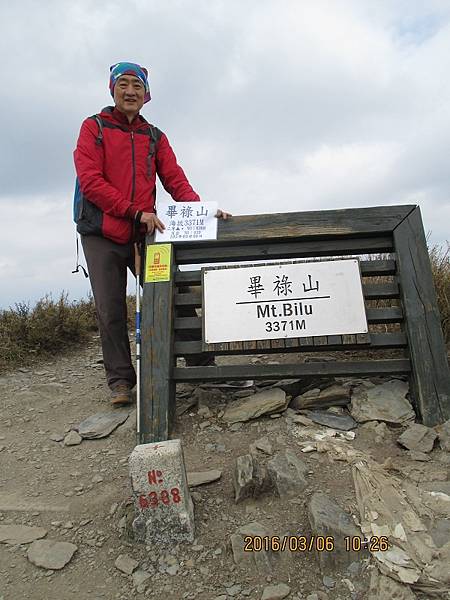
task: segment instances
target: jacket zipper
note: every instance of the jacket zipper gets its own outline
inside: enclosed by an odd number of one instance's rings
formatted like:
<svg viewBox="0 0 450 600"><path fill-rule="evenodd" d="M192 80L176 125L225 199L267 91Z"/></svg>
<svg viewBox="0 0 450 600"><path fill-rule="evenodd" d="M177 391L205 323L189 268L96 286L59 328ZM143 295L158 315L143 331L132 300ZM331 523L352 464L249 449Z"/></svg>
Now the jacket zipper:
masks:
<svg viewBox="0 0 450 600"><path fill-rule="evenodd" d="M135 188L135 161L134 140L134 133L135 132L131 131L131 135L132 155L132 187L131 202L132 204L134 200Z"/></svg>

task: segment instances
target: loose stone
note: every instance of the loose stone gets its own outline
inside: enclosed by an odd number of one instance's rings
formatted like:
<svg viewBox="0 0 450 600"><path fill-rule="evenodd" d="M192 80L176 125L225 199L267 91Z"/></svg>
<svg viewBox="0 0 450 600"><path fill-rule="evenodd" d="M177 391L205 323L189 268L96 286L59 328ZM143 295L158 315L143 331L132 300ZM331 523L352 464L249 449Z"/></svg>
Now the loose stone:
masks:
<svg viewBox="0 0 450 600"><path fill-rule="evenodd" d="M137 568L139 564L138 562L128 555L124 554L120 554L117 558L115 562L115 567L122 572L130 576Z"/></svg>
<svg viewBox="0 0 450 600"><path fill-rule="evenodd" d="M97 413L83 420L78 426L78 431L81 437L87 439L99 439L107 436L119 426L126 421L130 414L130 410L124 409L120 409L104 413Z"/></svg>
<svg viewBox="0 0 450 600"><path fill-rule="evenodd" d="M340 430L344 431L348 431L355 428L357 425L356 421L349 415L340 415L334 414L324 411L307 411L307 416L314 422L318 424L326 426L331 428Z"/></svg>
<svg viewBox="0 0 450 600"><path fill-rule="evenodd" d="M187 472L187 479L189 487L194 487L216 481L221 477L223 471L217 470L208 470L210 471L196 472Z"/></svg>
<svg viewBox="0 0 450 600"><path fill-rule="evenodd" d="M47 535L47 530L41 527L37 527L22 525L0 525L0 543L4 543L14 545L27 544L44 537Z"/></svg>
<svg viewBox="0 0 450 600"><path fill-rule="evenodd" d="M46 539L47 540L37 540L32 543L28 550L27 555L28 560L39 567L52 570L61 570L72 558L77 549L75 544Z"/></svg>
<svg viewBox="0 0 450 600"><path fill-rule="evenodd" d="M303 491L307 485L306 475L308 471L306 464L291 451L287 450L283 453L277 454L273 459L268 462L267 466L267 470L272 482L280 497L288 496L294 496Z"/></svg>
<svg viewBox="0 0 450 600"><path fill-rule="evenodd" d="M366 384L361 385L354 389L352 396L350 412L355 420L359 422L363 422L376 420L390 423L401 424L414 420L415 414L410 403L406 398L409 389L407 383L399 380L392 380L382 384L371 387Z"/></svg>
<svg viewBox="0 0 450 600"><path fill-rule="evenodd" d="M286 393L282 390L278 388L274 388L257 393L237 401L225 410L223 418L226 422L233 423L251 420L264 414L276 412L280 410L284 410L286 406Z"/></svg>
<svg viewBox="0 0 450 600"><path fill-rule="evenodd" d="M264 590L262 595L261 600L281 600L287 597L291 593L291 588L287 585L283 583L280 584L267 586Z"/></svg>
<svg viewBox="0 0 450 600"><path fill-rule="evenodd" d="M351 518L337 503L322 492L314 493L309 503L309 519L312 533L317 536L329 537L333 539L335 549L331 552L324 552L318 553L318 557L323 576L329 572L348 567L351 563L359 560L364 557L365 552L346 551L345 542L345 537L362 537L361 534L354 524Z"/></svg>
<svg viewBox="0 0 450 600"><path fill-rule="evenodd" d="M256 440L255 444L255 448L263 452L268 455L272 455L272 446L268 438L269 437L264 437L257 440Z"/></svg>
<svg viewBox="0 0 450 600"><path fill-rule="evenodd" d="M319 387L308 391L299 396L297 396L291 401L290 406L292 409L303 410L307 408L313 408L315 409L341 405L342 406L349 404L350 400L350 389L337 384L331 386L322 390Z"/></svg>
<svg viewBox="0 0 450 600"><path fill-rule="evenodd" d="M81 444L82 440L81 436L76 431L72 430L65 436L64 441L64 445L67 446L73 446Z"/></svg>
<svg viewBox="0 0 450 600"><path fill-rule="evenodd" d="M414 423L407 428L399 437L397 441L401 445L412 451L417 451L427 453L432 451L437 435L435 430L418 423Z"/></svg>
<svg viewBox="0 0 450 600"><path fill-rule="evenodd" d="M237 458L235 468L233 472L233 485L235 492L235 502L237 503L249 497L255 497L272 488L272 483L266 470L261 464L260 466L251 454L247 454Z"/></svg>

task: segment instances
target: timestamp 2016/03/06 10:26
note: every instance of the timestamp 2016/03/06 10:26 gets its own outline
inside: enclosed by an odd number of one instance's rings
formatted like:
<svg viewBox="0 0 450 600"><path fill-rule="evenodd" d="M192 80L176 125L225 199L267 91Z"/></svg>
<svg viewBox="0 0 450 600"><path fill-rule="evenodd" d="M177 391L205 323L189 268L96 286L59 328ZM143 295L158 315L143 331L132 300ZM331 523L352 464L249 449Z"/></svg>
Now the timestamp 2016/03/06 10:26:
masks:
<svg viewBox="0 0 450 600"><path fill-rule="evenodd" d="M276 552L283 551L298 552L332 552L337 549L338 545L333 536L327 536L315 535L307 536L300 535L298 536L245 536L244 541L244 552L251 552L271 551ZM358 552L367 549L371 552L384 552L388 550L390 546L387 536L374 536L366 540L358 536L346 536L340 541L339 546L343 546L346 552Z"/></svg>

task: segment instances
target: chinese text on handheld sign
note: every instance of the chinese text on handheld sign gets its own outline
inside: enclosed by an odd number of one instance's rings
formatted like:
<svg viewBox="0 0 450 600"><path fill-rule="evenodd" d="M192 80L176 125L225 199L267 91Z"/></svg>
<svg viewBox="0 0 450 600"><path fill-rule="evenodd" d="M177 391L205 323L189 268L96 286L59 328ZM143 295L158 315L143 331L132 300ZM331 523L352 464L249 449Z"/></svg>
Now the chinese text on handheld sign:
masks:
<svg viewBox="0 0 450 600"><path fill-rule="evenodd" d="M220 269L208 268L203 269L204 296L204 341L208 343L322 336L367 333L368 329L358 259L344 259L338 260L262 265Z"/></svg>
<svg viewBox="0 0 450 600"><path fill-rule="evenodd" d="M158 203L157 211L158 217L165 225L165 230L161 232L157 230L155 237L155 242L186 242L204 240L213 240L217 239L217 218L215 218L218 207L217 202L177 202L163 201Z"/></svg>

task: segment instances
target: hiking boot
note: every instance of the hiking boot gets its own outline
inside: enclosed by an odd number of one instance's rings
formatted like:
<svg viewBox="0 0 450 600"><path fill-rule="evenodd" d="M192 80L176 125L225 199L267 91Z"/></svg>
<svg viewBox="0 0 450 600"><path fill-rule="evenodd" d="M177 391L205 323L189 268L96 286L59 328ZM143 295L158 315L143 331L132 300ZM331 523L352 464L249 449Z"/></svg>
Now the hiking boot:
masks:
<svg viewBox="0 0 450 600"><path fill-rule="evenodd" d="M113 406L118 406L127 405L132 403L132 398L131 389L129 385L124 384L120 384L113 389L111 393L111 402Z"/></svg>

